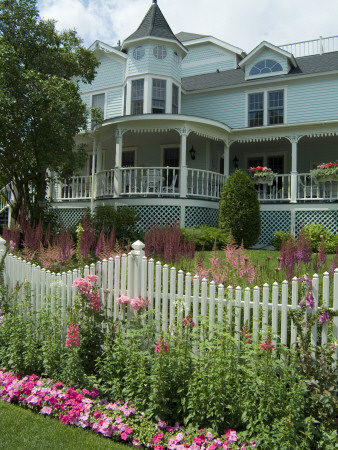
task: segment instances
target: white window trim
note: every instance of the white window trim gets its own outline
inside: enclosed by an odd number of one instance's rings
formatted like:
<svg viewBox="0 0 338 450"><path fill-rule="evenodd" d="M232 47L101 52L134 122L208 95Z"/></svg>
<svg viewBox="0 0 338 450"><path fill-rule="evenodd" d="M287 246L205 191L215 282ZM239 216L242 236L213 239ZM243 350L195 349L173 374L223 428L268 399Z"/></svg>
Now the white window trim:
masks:
<svg viewBox="0 0 338 450"><path fill-rule="evenodd" d="M278 87L268 88L264 88L247 91L245 93L245 109L246 119L245 123L247 128L260 128L258 127L249 127L249 119L248 115L249 111L249 95L257 93L263 93L263 125L260 126L266 126L270 127L275 125L268 125L268 92L279 91L284 90L283 124L274 124L279 125L287 124L287 86L280 86Z"/></svg>
<svg viewBox="0 0 338 450"><path fill-rule="evenodd" d="M106 117L107 105L107 96L108 98L107 91L105 90L101 91L98 91L90 94L90 108L92 108L93 102L93 96L94 96L98 95L103 94L105 95L104 108L104 115L103 119L107 118Z"/></svg>

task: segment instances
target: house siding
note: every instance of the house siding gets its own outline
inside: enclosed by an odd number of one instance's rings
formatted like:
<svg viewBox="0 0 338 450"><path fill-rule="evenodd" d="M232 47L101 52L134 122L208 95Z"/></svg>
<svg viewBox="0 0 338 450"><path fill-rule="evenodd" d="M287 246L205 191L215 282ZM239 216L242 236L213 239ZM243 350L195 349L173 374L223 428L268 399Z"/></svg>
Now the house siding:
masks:
<svg viewBox="0 0 338 450"><path fill-rule="evenodd" d="M115 117L120 116L123 114L123 90L122 88L118 88L118 89L110 91L107 94L107 100L106 117L107 119Z"/></svg>
<svg viewBox="0 0 338 450"><path fill-rule="evenodd" d="M207 94L190 97L182 97L182 108L181 110L183 114L198 116L211 119L222 122L234 128L244 127L246 119L245 114L245 93L237 91L235 92Z"/></svg>
<svg viewBox="0 0 338 450"><path fill-rule="evenodd" d="M182 63L182 77L188 76L199 75L205 73L210 73L216 71L217 69L222 70L228 70L236 68L237 62L236 55L226 50L218 48L217 46L208 44L209 45L203 45L196 47L189 48L189 52L184 59Z"/></svg>
<svg viewBox="0 0 338 450"><path fill-rule="evenodd" d="M290 84L288 87L288 101L287 106L288 110L287 115L289 123L305 122L321 120L338 119L338 78L336 75L334 78L312 81Z"/></svg>
<svg viewBox="0 0 338 450"><path fill-rule="evenodd" d="M174 56L175 48L165 45L167 52L167 56L162 60L157 60L153 54L153 50L156 44L151 44L143 45L145 53L144 57L140 60L135 60L133 57L133 51L137 46L130 47L128 51L128 55L126 71L126 75L127 77L150 73L174 78L179 85L181 82L181 64L177 65L174 61Z"/></svg>
<svg viewBox="0 0 338 450"><path fill-rule="evenodd" d="M103 90L117 86L122 85L124 78L124 64L110 56L105 55L101 55L99 58L100 65L97 69L97 73L94 80L91 84L87 84L80 82L79 85L81 92L87 92Z"/></svg>

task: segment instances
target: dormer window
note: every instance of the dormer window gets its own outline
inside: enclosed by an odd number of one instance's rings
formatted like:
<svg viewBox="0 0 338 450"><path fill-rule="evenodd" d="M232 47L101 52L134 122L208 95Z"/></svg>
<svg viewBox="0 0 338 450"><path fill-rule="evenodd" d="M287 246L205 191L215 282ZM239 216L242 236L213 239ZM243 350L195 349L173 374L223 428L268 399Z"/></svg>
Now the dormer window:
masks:
<svg viewBox="0 0 338 450"><path fill-rule="evenodd" d="M275 72L282 72L283 70L282 66L276 61L271 59L267 59L259 61L256 65L252 67L252 68L249 73L249 76L253 76L258 75L267 74Z"/></svg>
<svg viewBox="0 0 338 450"><path fill-rule="evenodd" d="M133 56L135 60L140 60L144 57L145 53L145 51L144 47L140 46L139 46L134 49Z"/></svg>
<svg viewBox="0 0 338 450"><path fill-rule="evenodd" d="M180 63L180 59L179 55L175 52L173 54L174 63L178 66Z"/></svg>
<svg viewBox="0 0 338 450"><path fill-rule="evenodd" d="M167 50L164 46L160 45L154 46L153 53L156 59L162 60L166 58L167 54Z"/></svg>

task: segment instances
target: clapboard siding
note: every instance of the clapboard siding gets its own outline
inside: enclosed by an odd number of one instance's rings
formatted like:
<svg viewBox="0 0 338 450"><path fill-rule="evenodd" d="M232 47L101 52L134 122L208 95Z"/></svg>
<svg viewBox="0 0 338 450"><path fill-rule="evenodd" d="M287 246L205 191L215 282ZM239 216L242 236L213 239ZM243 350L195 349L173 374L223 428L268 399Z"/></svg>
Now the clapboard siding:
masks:
<svg viewBox="0 0 338 450"><path fill-rule="evenodd" d="M107 95L107 100L106 117L107 119L119 116L121 116L123 111L122 112L123 90L124 89L120 88L108 92Z"/></svg>
<svg viewBox="0 0 338 450"><path fill-rule="evenodd" d="M244 92L235 91L237 92L219 93L209 94L197 96L187 96L182 98L182 113L185 114L204 117L219 121L236 128L245 126L245 96Z"/></svg>
<svg viewBox="0 0 338 450"><path fill-rule="evenodd" d="M196 47L190 47L189 52L184 59L182 63L182 76L189 76L212 72L218 70L228 70L236 68L236 55L228 51L211 44L207 44Z"/></svg>
<svg viewBox="0 0 338 450"><path fill-rule="evenodd" d="M79 83L81 92L87 92L103 90L117 86L122 85L124 78L124 64L118 60L106 55L102 55L99 59L100 64L97 69L97 73L94 80L91 84Z"/></svg>
<svg viewBox="0 0 338 450"><path fill-rule="evenodd" d="M287 105L288 111L287 115L288 119L288 123L294 123L320 120L337 119L338 117L338 79L337 76L333 78L290 84L288 87L288 103Z"/></svg>

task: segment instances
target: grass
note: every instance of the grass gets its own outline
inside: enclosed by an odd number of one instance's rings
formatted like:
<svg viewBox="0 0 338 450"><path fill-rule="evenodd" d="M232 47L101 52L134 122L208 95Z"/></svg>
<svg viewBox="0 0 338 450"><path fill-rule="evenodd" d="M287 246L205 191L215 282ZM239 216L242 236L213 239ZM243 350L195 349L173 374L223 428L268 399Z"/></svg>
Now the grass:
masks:
<svg viewBox="0 0 338 450"><path fill-rule="evenodd" d="M69 425L63 425L59 420L38 414L23 408L0 400L0 449L13 450L33 450L45 449L51 450L55 449L74 450L78 449L85 450L125 450L131 446L114 442L89 430L85 430Z"/></svg>

